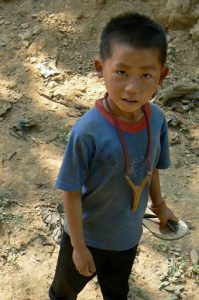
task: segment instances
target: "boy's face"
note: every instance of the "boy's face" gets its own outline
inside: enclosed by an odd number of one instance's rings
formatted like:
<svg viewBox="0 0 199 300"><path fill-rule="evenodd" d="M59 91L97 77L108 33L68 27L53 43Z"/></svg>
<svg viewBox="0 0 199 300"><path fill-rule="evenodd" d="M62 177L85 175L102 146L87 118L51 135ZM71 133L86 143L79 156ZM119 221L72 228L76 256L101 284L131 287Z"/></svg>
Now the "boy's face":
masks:
<svg viewBox="0 0 199 300"><path fill-rule="evenodd" d="M105 84L108 94L108 101L111 109L116 116L126 119L136 120L142 112L141 107L151 99L152 95L156 92L158 85L160 85L168 73L168 69L166 66L162 66L160 62L160 54L158 49L137 49L124 44L114 43L112 46L112 56L104 61L98 60L95 61L95 66L99 77L104 79Z"/></svg>

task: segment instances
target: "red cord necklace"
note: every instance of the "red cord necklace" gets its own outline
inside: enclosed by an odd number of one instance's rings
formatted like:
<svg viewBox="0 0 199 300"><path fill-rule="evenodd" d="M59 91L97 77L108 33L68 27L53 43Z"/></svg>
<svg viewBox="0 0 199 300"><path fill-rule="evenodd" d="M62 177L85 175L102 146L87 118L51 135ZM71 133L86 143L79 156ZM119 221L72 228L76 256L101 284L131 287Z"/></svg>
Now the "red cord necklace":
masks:
<svg viewBox="0 0 199 300"><path fill-rule="evenodd" d="M145 106L142 107L142 109L146 119L147 125L148 140L146 157L147 163L147 173L140 185L138 185L134 184L132 180L130 179L129 164L129 159L127 146L125 141L124 136L119 126L117 118L114 115L111 109L107 99L108 95L106 95L105 98L105 102L106 108L110 111L111 115L116 127L125 157L125 178L133 191L133 195L132 208L131 208L133 212L137 210L139 203L141 194L146 185L150 183L151 175L152 173L150 163L151 133L150 125L148 117Z"/></svg>

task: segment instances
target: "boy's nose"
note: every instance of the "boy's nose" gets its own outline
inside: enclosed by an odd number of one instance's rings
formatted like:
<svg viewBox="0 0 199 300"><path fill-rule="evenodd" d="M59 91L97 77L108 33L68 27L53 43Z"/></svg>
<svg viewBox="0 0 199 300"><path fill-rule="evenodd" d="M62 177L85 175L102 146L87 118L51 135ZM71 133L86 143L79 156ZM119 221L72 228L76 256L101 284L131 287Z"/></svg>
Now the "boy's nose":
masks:
<svg viewBox="0 0 199 300"><path fill-rule="evenodd" d="M127 93L135 94L138 93L139 89L140 91L140 84L136 81L138 80L132 80L127 83L126 88L125 88Z"/></svg>

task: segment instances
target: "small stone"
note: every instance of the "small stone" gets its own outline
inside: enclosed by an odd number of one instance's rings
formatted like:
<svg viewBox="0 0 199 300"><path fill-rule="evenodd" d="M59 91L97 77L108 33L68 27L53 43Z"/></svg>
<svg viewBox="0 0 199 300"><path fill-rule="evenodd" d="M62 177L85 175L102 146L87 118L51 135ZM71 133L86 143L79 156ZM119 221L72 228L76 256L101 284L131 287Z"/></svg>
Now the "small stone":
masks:
<svg viewBox="0 0 199 300"><path fill-rule="evenodd" d="M179 271L174 271L176 272L172 275L175 277L180 277L181 276L181 272Z"/></svg>
<svg viewBox="0 0 199 300"><path fill-rule="evenodd" d="M178 292L176 293L181 292L184 290L184 286L182 285L176 285L175 292Z"/></svg>
<svg viewBox="0 0 199 300"><path fill-rule="evenodd" d="M33 28L32 33L34 35L38 35L41 31L42 30L40 26L38 25L37 25Z"/></svg>
<svg viewBox="0 0 199 300"><path fill-rule="evenodd" d="M191 101L187 99L183 99L180 101L184 104L189 104L190 102Z"/></svg>
<svg viewBox="0 0 199 300"><path fill-rule="evenodd" d="M30 26L29 25L28 23L23 23L23 25L22 23L20 27L24 29L26 29Z"/></svg>
<svg viewBox="0 0 199 300"><path fill-rule="evenodd" d="M177 247L173 249L176 251L179 252L183 251L182 250L182 249L178 247Z"/></svg>
<svg viewBox="0 0 199 300"><path fill-rule="evenodd" d="M25 39L22 43L25 48L28 48L30 44L30 42L26 40Z"/></svg>
<svg viewBox="0 0 199 300"><path fill-rule="evenodd" d="M170 282L168 281L164 281L160 284L160 288L169 286Z"/></svg>
<svg viewBox="0 0 199 300"><path fill-rule="evenodd" d="M5 25L10 25L10 23L11 22L7 21L6 20Z"/></svg>
<svg viewBox="0 0 199 300"><path fill-rule="evenodd" d="M197 251L193 249L192 249L190 253L191 260L194 265L197 265L199 261L199 257Z"/></svg>
<svg viewBox="0 0 199 300"><path fill-rule="evenodd" d="M178 300L180 298L176 295L172 295L170 299L173 300Z"/></svg>
<svg viewBox="0 0 199 300"><path fill-rule="evenodd" d="M24 32L19 34L18 36L24 41L24 40L28 40L31 39L32 35L32 32L30 31L26 31Z"/></svg>
<svg viewBox="0 0 199 300"><path fill-rule="evenodd" d="M58 84L54 81L50 81L48 84L48 87L51 88L55 88L57 85Z"/></svg>
<svg viewBox="0 0 199 300"><path fill-rule="evenodd" d="M165 290L172 293L173 292L175 291L173 287L169 286L167 286L163 289Z"/></svg>
<svg viewBox="0 0 199 300"><path fill-rule="evenodd" d="M2 42L0 43L1 47L5 47L6 45L6 43Z"/></svg>
<svg viewBox="0 0 199 300"><path fill-rule="evenodd" d="M172 283L174 283L178 281L178 278L176 277L173 277L169 278L169 281Z"/></svg>
<svg viewBox="0 0 199 300"><path fill-rule="evenodd" d="M62 44L64 46L68 46L69 44L69 43L68 39L64 38L66 39L63 39Z"/></svg>
<svg viewBox="0 0 199 300"><path fill-rule="evenodd" d="M97 284L98 283L98 279L96 275L93 279L93 281Z"/></svg>
<svg viewBox="0 0 199 300"><path fill-rule="evenodd" d="M173 127L177 127L180 126L181 122L173 115L172 116L168 116L167 119L168 125Z"/></svg>
<svg viewBox="0 0 199 300"><path fill-rule="evenodd" d="M31 63L33 63L37 62L37 58L35 57L31 57L30 60Z"/></svg>
<svg viewBox="0 0 199 300"><path fill-rule="evenodd" d="M5 20L1 20L0 23L0 25L3 25L5 22Z"/></svg>

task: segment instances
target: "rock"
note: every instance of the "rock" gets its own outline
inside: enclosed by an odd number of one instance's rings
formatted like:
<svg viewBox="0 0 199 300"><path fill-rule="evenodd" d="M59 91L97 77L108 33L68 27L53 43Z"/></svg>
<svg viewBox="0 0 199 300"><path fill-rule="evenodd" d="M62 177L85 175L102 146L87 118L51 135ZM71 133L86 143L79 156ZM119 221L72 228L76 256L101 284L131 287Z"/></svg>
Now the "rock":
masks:
<svg viewBox="0 0 199 300"><path fill-rule="evenodd" d="M27 40L24 40L22 43L22 45L26 48L28 48L30 44L31 43Z"/></svg>
<svg viewBox="0 0 199 300"><path fill-rule="evenodd" d="M199 100L199 90L193 93L194 94L187 95L187 99L192 100Z"/></svg>
<svg viewBox="0 0 199 300"><path fill-rule="evenodd" d="M182 105L182 109L184 112L188 112L190 110L194 107L192 103L188 103L190 104Z"/></svg>
<svg viewBox="0 0 199 300"><path fill-rule="evenodd" d="M174 250L178 252L181 252L183 250L181 248L177 247L175 247Z"/></svg>
<svg viewBox="0 0 199 300"><path fill-rule="evenodd" d="M172 295L170 299L173 300L179 300L179 297L176 295Z"/></svg>
<svg viewBox="0 0 199 300"><path fill-rule="evenodd" d="M97 0L95 1L99 4L105 4L106 2L106 0Z"/></svg>
<svg viewBox="0 0 199 300"><path fill-rule="evenodd" d="M199 256L197 251L193 249L192 249L190 253L191 260L194 265L197 265L199 262Z"/></svg>
<svg viewBox="0 0 199 300"><path fill-rule="evenodd" d="M47 78L60 73L59 72L59 71L54 69L50 66L50 62L52 61L50 61L46 59L47 60L45 60L41 63L37 65L37 67L40 71L41 75L45 78Z"/></svg>
<svg viewBox="0 0 199 300"><path fill-rule="evenodd" d="M64 221L64 216L63 209L62 211L58 205L57 209L57 213L56 211L52 211L49 209L45 207L41 207L41 215L43 220L48 226L51 231L52 229L52 236L57 243L59 243L61 238L62 228Z"/></svg>
<svg viewBox="0 0 199 300"><path fill-rule="evenodd" d="M38 25L37 25L33 28L32 33L34 35L38 35L41 31L42 30L40 26Z"/></svg>
<svg viewBox="0 0 199 300"><path fill-rule="evenodd" d="M33 63L37 62L37 58L35 57L31 57L30 60L31 63Z"/></svg>
<svg viewBox="0 0 199 300"><path fill-rule="evenodd" d="M0 117L2 117L6 115L8 111L12 108L12 104L10 102L2 100L0 100Z"/></svg>
<svg viewBox="0 0 199 300"><path fill-rule="evenodd" d="M62 43L63 46L67 47L70 43L68 39L66 38L64 38L61 43Z"/></svg>
<svg viewBox="0 0 199 300"><path fill-rule="evenodd" d="M161 282L160 287L160 288L164 288L168 286L169 286L170 282L165 280L166 281Z"/></svg>
<svg viewBox="0 0 199 300"><path fill-rule="evenodd" d="M29 26L29 24L28 23L24 23L19 26L23 29L27 29Z"/></svg>
<svg viewBox="0 0 199 300"><path fill-rule="evenodd" d="M182 1L176 0L168 0L166 4L166 7L160 12L159 16L159 20L163 25L172 29L176 29L185 28L192 26L198 19L197 6L197 0L180 0Z"/></svg>
<svg viewBox="0 0 199 300"><path fill-rule="evenodd" d="M171 293L175 291L173 287L169 286L167 286L163 289L167 291L167 292L171 292Z"/></svg>
<svg viewBox="0 0 199 300"><path fill-rule="evenodd" d="M182 285L176 285L175 289L175 293L178 293L183 291L184 290L184 286Z"/></svg>
<svg viewBox="0 0 199 300"><path fill-rule="evenodd" d="M55 81L51 81L48 83L48 87L51 89L52 87L52 89L56 87L57 86L57 82Z"/></svg>
<svg viewBox="0 0 199 300"><path fill-rule="evenodd" d="M5 22L5 20L0 20L0 25L3 25Z"/></svg>
<svg viewBox="0 0 199 300"><path fill-rule="evenodd" d="M180 0L182 1L174 0L168 0L166 6L167 9L171 11L175 10L176 12L186 14L184 13L188 13L191 7L191 1L189 0Z"/></svg>
<svg viewBox="0 0 199 300"><path fill-rule="evenodd" d="M160 101L164 104L166 104L170 101L177 99L182 98L187 95L193 95L197 92L199 91L198 85L188 82L180 82L173 85L167 87L161 91L159 97Z"/></svg>
<svg viewBox="0 0 199 300"><path fill-rule="evenodd" d="M171 115L173 116L168 116L167 119L168 125L174 127L179 127L181 123L176 117L175 115Z"/></svg>
<svg viewBox="0 0 199 300"><path fill-rule="evenodd" d="M181 100L182 104L189 104L190 102L190 100L188 99L183 99Z"/></svg>
<svg viewBox="0 0 199 300"><path fill-rule="evenodd" d="M191 29L190 33L192 37L192 40L195 42L199 42L199 20L196 25Z"/></svg>
<svg viewBox="0 0 199 300"><path fill-rule="evenodd" d="M60 243L61 238L62 234L62 228L61 227L57 227L53 230L52 235L52 236L56 243Z"/></svg>
<svg viewBox="0 0 199 300"><path fill-rule="evenodd" d="M24 41L25 40L27 40L31 39L33 34L32 35L32 31L28 30L29 31L26 31L22 33L21 32L18 36Z"/></svg>
<svg viewBox="0 0 199 300"><path fill-rule="evenodd" d="M186 225L187 225L189 230L195 230L195 226L193 226L191 222L188 220L186 221Z"/></svg>

